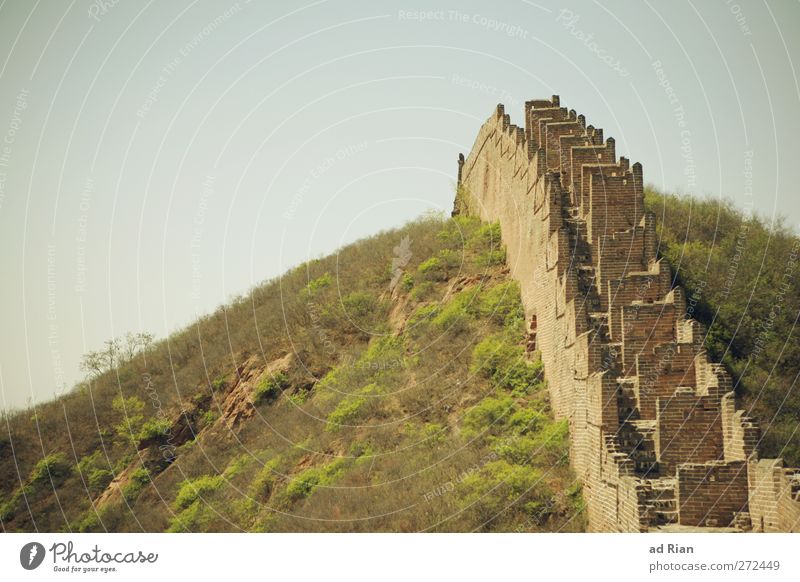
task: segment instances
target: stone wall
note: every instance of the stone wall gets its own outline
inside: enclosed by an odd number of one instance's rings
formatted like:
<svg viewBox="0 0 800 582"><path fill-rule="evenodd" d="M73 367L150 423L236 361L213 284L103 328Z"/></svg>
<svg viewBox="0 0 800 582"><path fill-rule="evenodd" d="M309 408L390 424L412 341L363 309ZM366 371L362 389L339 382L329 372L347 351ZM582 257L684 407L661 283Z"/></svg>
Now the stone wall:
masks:
<svg viewBox="0 0 800 582"><path fill-rule="evenodd" d="M688 317L684 289L672 287L670 268L656 257L655 217L644 211L642 166L616 157L615 142L576 113L560 106L559 96L525 103L525 128L513 125L501 104L483 125L468 157L460 156L454 215L465 214L500 222L512 276L520 283L524 307L543 359L555 415L570 420L572 466L583 483L591 531L648 531L690 527L726 531L800 531L800 470L785 469L780 460L758 460L756 451L759 435L757 424L736 408L730 378L721 365L710 362L702 346L703 328Z"/></svg>

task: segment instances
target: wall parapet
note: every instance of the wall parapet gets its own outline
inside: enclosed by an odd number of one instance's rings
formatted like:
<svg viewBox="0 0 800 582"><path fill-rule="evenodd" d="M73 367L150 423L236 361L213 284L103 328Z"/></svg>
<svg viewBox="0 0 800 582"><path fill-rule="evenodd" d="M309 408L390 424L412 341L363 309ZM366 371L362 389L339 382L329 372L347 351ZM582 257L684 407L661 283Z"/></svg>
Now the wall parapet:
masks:
<svg viewBox="0 0 800 582"><path fill-rule="evenodd" d="M800 469L785 469L780 459L758 459L756 449L760 434L756 423L736 407L730 377L721 365L711 362L702 346L702 325L688 317L684 289L673 286L669 267L656 256L655 216L644 211L642 166L616 154L616 142L572 110L562 107L558 95L524 103L524 127L515 126L501 103L479 130L471 153L458 159L458 188L453 212L500 222L511 274L520 284L525 313L536 333L536 347L541 352L556 417L569 419L571 438L571 463L584 485L590 529L597 531L641 531L691 527L729 531L800 531Z"/></svg>

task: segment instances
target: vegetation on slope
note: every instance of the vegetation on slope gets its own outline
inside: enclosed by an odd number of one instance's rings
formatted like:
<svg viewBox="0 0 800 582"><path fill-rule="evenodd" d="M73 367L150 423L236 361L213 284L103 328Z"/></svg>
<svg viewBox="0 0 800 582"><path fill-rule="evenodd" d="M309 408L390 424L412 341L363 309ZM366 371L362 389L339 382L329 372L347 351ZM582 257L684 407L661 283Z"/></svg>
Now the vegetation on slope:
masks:
<svg viewBox="0 0 800 582"><path fill-rule="evenodd" d="M580 531L584 524L580 489L569 469L567 423L552 421L538 355L524 353L524 324L518 288L506 275L498 227L473 220L426 217L395 231L383 233L295 269L162 342L150 343L122 358L100 360L92 379L63 397L32 410L8 416L0 440L0 521L4 530L140 531Z"/></svg>
<svg viewBox="0 0 800 582"><path fill-rule="evenodd" d="M736 391L745 410L761 423L763 437L758 449L762 457L783 457L788 465L800 467L800 432L798 428L800 356L798 321L800 314L800 239L780 221L774 223L738 210L729 202L663 194L651 188L646 191L645 206L656 214L660 241L659 253L671 264L678 283L685 287L691 316L707 325L708 333L705 343L713 360L723 362L733 375Z"/></svg>

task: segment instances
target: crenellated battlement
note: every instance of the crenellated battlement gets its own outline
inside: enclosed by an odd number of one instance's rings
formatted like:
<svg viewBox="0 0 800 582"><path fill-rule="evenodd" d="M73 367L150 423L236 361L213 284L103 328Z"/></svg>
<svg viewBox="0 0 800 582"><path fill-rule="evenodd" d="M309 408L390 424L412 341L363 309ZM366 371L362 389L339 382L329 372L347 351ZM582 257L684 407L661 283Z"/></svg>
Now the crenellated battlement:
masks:
<svg viewBox="0 0 800 582"><path fill-rule="evenodd" d="M525 310L535 337L530 346L541 351L556 417L569 419L571 435L571 463L584 485L590 528L596 531L643 531L685 526L731 531L800 531L800 470L784 468L781 460L757 459L758 425L736 407L730 376L721 365L711 362L703 348L703 326L689 317L684 289L673 286L669 266L656 257L655 217L644 210L642 165L617 156L615 141L554 97L524 103L525 128L514 125L501 104L481 127L471 152L459 158L458 189L453 212L500 222L511 272L520 283Z"/></svg>

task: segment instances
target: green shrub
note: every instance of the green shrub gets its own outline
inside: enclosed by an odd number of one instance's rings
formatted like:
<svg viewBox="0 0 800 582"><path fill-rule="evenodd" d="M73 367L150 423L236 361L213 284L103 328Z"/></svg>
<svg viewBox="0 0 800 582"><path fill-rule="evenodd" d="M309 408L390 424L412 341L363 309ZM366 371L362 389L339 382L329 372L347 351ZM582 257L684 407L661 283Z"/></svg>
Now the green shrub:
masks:
<svg viewBox="0 0 800 582"><path fill-rule="evenodd" d="M483 376L490 379L495 386L511 390L513 394L520 395L540 386L543 374L541 361L527 362L523 347L511 343L502 336L494 335L480 342L473 350L472 363L470 369L471 373Z"/></svg>
<svg viewBox="0 0 800 582"><path fill-rule="evenodd" d="M425 301L431 299L436 293L436 287L432 281L423 280L423 281L415 285L410 294L410 298L414 301Z"/></svg>
<svg viewBox="0 0 800 582"><path fill-rule="evenodd" d="M483 524L483 528L488 530L492 529L492 523L500 519L510 506L515 506L540 523L546 519L553 506L553 493L548 486L539 470L527 464L513 464L501 459L488 463L479 470L467 476L458 486L458 491L465 504L477 513L478 522Z"/></svg>
<svg viewBox="0 0 800 582"><path fill-rule="evenodd" d="M404 273L401 279L400 286L401 291L406 293L410 291L414 286L414 277L407 273Z"/></svg>
<svg viewBox="0 0 800 582"><path fill-rule="evenodd" d="M240 474L255 458L249 453L245 453L233 458L228 464L223 473L223 477L228 480Z"/></svg>
<svg viewBox="0 0 800 582"><path fill-rule="evenodd" d="M448 249L444 249L437 253L437 257L441 266L444 268L445 273L449 273L458 268L461 264L461 256L455 251Z"/></svg>
<svg viewBox="0 0 800 582"><path fill-rule="evenodd" d="M463 432L466 437L470 438L485 433L497 434L502 431L509 418L517 409L515 401L509 395L499 397L487 397L466 412L462 422Z"/></svg>
<svg viewBox="0 0 800 582"><path fill-rule="evenodd" d="M501 246L501 228L499 222L484 224L480 226L475 234L474 240L484 246L495 248Z"/></svg>
<svg viewBox="0 0 800 582"><path fill-rule="evenodd" d="M203 428L211 425L219 418L219 414L212 410L208 410L201 415L201 421Z"/></svg>
<svg viewBox="0 0 800 582"><path fill-rule="evenodd" d="M418 271L424 280L432 282L435 281L444 281L448 278L447 269L440 259L436 257L432 257L419 264Z"/></svg>
<svg viewBox="0 0 800 582"><path fill-rule="evenodd" d="M226 387L227 381L225 376L221 376L214 379L211 383L211 388L213 392L217 392L222 390ZM196 396L204 396L203 394L199 394Z"/></svg>
<svg viewBox="0 0 800 582"><path fill-rule="evenodd" d="M312 296L321 290L326 288L330 286L332 282L332 276L327 272L321 276L311 281L306 285L305 290L308 295Z"/></svg>
<svg viewBox="0 0 800 582"><path fill-rule="evenodd" d="M138 441L138 436L141 430L144 420L143 412L145 404L142 400L135 396L125 398L122 396L116 396L112 402L112 407L120 420L114 427L116 434L121 441L136 445Z"/></svg>
<svg viewBox="0 0 800 582"><path fill-rule="evenodd" d="M249 495L257 500L266 501L270 496L272 492L279 475L276 470L280 463L281 457L276 457L265 463L252 482L249 489Z"/></svg>
<svg viewBox="0 0 800 582"><path fill-rule="evenodd" d="M477 256L477 264L481 267L489 267L501 265L506 262L506 250L502 248L500 249L489 250Z"/></svg>
<svg viewBox="0 0 800 582"><path fill-rule="evenodd" d="M310 468L301 473L291 481L287 486L286 492L290 499L297 500L308 496L320 482L322 478L320 470L315 468Z"/></svg>
<svg viewBox="0 0 800 582"><path fill-rule="evenodd" d="M511 281L493 286L481 293L478 311L481 316L490 318L497 323L509 327L513 327L521 323L524 319L524 313L520 298L519 286L517 282Z"/></svg>
<svg viewBox="0 0 800 582"><path fill-rule="evenodd" d="M350 425L354 424L362 409L368 401L368 397L364 395L359 391L358 393L344 397L332 412L328 416L326 430L331 431L338 431L344 425Z"/></svg>
<svg viewBox="0 0 800 582"><path fill-rule="evenodd" d="M224 483L224 479L222 475L203 475L194 479L187 479L180 483L174 504L176 509L181 510L186 509L196 501L213 493L219 490Z"/></svg>
<svg viewBox="0 0 800 582"><path fill-rule="evenodd" d="M171 422L167 418L155 416L144 422L138 436L139 441L150 439L166 439L170 434L172 426Z"/></svg>
<svg viewBox="0 0 800 582"><path fill-rule="evenodd" d="M170 520L170 524L167 531L172 533L183 532L201 532L206 531L210 522L214 515L212 511L205 505L196 501L181 511Z"/></svg>
<svg viewBox="0 0 800 582"><path fill-rule="evenodd" d="M51 483L56 486L64 481L71 473L72 468L64 453L54 453L47 456L37 462L29 477L29 484L36 486L45 484L49 486Z"/></svg>
<svg viewBox="0 0 800 582"><path fill-rule="evenodd" d="M479 218L468 216L456 216L447 221L445 228L437 233L437 239L450 247L463 247L465 242L475 237L476 233L479 229L481 224Z"/></svg>
<svg viewBox="0 0 800 582"><path fill-rule="evenodd" d="M104 491L114 478L114 474L108 469L96 469L90 472L87 479L87 486L91 494L96 495Z"/></svg>
<svg viewBox="0 0 800 582"><path fill-rule="evenodd" d="M358 291L346 295L342 300L342 304L346 314L351 318L360 319L366 318L372 315L376 308L376 299L371 293L363 291Z"/></svg>
<svg viewBox="0 0 800 582"><path fill-rule="evenodd" d="M346 459L337 459L319 468L313 467L306 470L301 473L289 482L286 489L286 493L290 500L295 501L309 496L317 487L329 485L343 473Z"/></svg>
<svg viewBox="0 0 800 582"><path fill-rule="evenodd" d="M266 374L256 387L254 395L254 400L256 404L274 401L285 389L289 387L289 376L284 372L279 372L275 374Z"/></svg>
<svg viewBox="0 0 800 582"><path fill-rule="evenodd" d="M129 502L134 501L145 487L151 482L150 472L142 466L132 473L130 479L123 488L122 491L123 497Z"/></svg>
<svg viewBox="0 0 800 582"><path fill-rule="evenodd" d="M407 327L410 328L416 327L432 321L434 317L438 315L441 310L440 306L436 304L431 304L429 305L424 305L416 309L407 320Z"/></svg>

